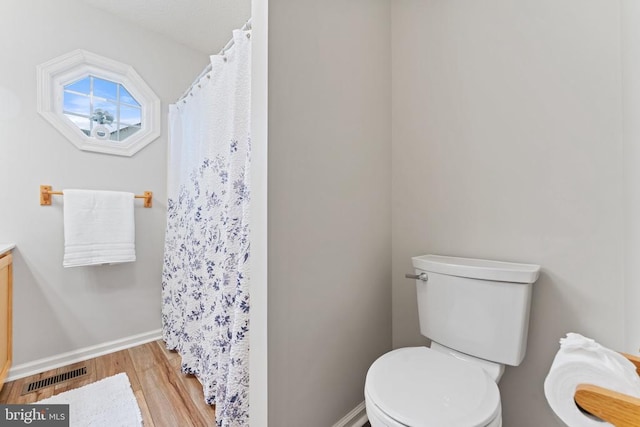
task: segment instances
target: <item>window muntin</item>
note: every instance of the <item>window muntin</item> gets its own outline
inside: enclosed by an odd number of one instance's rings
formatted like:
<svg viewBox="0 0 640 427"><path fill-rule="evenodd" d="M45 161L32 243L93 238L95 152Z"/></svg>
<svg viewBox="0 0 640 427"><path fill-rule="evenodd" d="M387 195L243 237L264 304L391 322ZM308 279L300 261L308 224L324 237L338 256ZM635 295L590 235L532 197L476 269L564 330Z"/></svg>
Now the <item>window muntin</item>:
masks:
<svg viewBox="0 0 640 427"><path fill-rule="evenodd" d="M122 84L90 75L66 85L63 89L63 114L85 134L102 140L121 141L132 135L142 128L142 113L140 104Z"/></svg>

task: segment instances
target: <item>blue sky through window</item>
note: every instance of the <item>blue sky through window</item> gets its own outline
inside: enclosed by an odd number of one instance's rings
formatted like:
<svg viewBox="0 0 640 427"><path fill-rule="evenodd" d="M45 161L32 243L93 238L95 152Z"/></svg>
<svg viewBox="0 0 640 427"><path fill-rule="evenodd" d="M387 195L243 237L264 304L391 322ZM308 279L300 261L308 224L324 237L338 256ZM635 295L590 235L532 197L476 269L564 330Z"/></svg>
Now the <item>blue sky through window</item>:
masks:
<svg viewBox="0 0 640 427"><path fill-rule="evenodd" d="M98 124L107 128L110 134L110 140L120 141L139 130L141 126L141 106L122 84L92 76L88 76L64 86L63 111L66 117L82 130L88 136Z"/></svg>

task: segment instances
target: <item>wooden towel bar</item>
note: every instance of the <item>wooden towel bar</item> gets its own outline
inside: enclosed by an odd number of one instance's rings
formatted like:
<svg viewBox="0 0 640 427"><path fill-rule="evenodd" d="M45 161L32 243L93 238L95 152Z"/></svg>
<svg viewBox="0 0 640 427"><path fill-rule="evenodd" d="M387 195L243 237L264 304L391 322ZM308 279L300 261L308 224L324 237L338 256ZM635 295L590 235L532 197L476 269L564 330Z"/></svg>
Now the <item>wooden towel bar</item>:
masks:
<svg viewBox="0 0 640 427"><path fill-rule="evenodd" d="M630 396L601 387L589 384L579 384L574 395L574 399L577 405L585 411L599 418L612 424L617 427L640 427L640 398ZM621 353L636 366L636 371L640 376L640 357Z"/></svg>
<svg viewBox="0 0 640 427"><path fill-rule="evenodd" d="M63 191L53 191L51 186L47 185L40 185L40 206L49 206L52 204L51 195L64 195ZM151 208L152 206L153 193L150 191L145 191L143 195L134 195L134 198L140 199L144 199L144 204L142 205L146 208Z"/></svg>

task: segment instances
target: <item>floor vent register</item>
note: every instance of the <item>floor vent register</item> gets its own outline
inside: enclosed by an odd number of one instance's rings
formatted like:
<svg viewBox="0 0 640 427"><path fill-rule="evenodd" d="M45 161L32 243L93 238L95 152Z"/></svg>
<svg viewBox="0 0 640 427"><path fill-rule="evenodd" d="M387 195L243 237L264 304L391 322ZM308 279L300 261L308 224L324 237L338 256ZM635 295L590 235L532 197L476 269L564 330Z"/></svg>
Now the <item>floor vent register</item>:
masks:
<svg viewBox="0 0 640 427"><path fill-rule="evenodd" d="M74 380L87 375L87 367L83 365L83 367L67 372L59 374L35 381L29 383L25 385L22 391L22 395L35 392L44 388L56 385L65 382L69 381Z"/></svg>

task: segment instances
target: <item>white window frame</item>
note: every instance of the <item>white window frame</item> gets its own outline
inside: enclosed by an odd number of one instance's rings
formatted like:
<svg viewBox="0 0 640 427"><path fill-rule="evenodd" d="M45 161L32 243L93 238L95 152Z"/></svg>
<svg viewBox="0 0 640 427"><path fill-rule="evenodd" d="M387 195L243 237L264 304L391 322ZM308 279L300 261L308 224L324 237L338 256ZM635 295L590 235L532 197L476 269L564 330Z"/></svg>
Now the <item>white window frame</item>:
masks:
<svg viewBox="0 0 640 427"><path fill-rule="evenodd" d="M161 135L161 122L160 115L161 105L160 100L154 92L131 66L87 51L78 49L37 66L38 84L38 112L72 143L81 150L125 156L132 156ZM87 135L63 114L64 86L90 75L122 84L140 104L142 122L141 129L122 141L103 140Z"/></svg>

